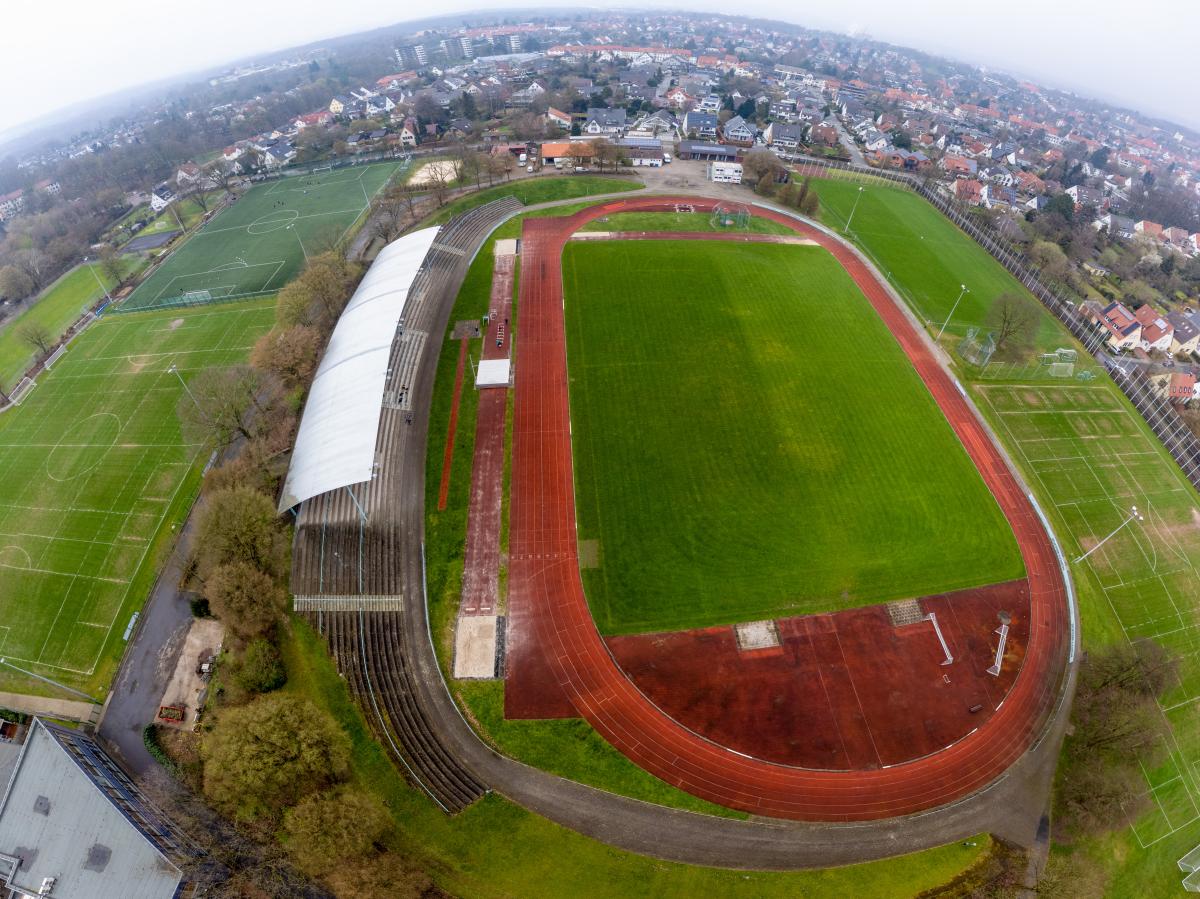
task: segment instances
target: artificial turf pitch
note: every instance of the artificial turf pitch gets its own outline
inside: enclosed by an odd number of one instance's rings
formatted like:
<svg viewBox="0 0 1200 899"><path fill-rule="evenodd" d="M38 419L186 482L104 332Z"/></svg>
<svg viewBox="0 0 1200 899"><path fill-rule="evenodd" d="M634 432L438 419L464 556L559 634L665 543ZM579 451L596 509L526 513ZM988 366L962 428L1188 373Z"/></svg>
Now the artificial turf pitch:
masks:
<svg viewBox="0 0 1200 899"><path fill-rule="evenodd" d="M197 303L196 294L206 290L214 301L251 297L277 291L299 271L307 257L329 246L347 232L398 168L399 163L382 163L360 167L351 167L316 175L292 176L254 187L209 222L175 252L122 303L121 312Z"/></svg>
<svg viewBox="0 0 1200 899"><path fill-rule="evenodd" d="M598 567L583 570L587 598L602 634L673 630L846 608L1010 580L1024 574L1014 537L992 496L894 339L835 259L817 247L712 243L620 241L569 245L563 261L579 539L598 540Z"/></svg>
<svg viewBox="0 0 1200 899"><path fill-rule="evenodd" d="M176 410L184 388L169 368L174 363L185 379L204 367L244 361L252 344L273 322L273 304L266 300L231 305L130 316L104 316L82 334L18 407L0 414L0 656L20 667L96 693L103 692L120 651L120 639L133 611L145 600L150 581L145 575L160 532L186 511L186 502L197 483L200 447L183 443Z"/></svg>

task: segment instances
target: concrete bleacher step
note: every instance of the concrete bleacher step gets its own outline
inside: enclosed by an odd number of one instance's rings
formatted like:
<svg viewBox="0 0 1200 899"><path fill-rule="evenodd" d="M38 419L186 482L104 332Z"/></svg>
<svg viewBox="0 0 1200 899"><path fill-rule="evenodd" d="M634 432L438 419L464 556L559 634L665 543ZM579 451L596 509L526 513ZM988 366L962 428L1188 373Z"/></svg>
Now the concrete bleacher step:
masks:
<svg viewBox="0 0 1200 899"><path fill-rule="evenodd" d="M399 595L363 595L346 594L338 595L325 594L321 595L298 595L293 597L293 610L297 612L344 612L367 611L386 611L395 612L402 611L404 607L403 597Z"/></svg>

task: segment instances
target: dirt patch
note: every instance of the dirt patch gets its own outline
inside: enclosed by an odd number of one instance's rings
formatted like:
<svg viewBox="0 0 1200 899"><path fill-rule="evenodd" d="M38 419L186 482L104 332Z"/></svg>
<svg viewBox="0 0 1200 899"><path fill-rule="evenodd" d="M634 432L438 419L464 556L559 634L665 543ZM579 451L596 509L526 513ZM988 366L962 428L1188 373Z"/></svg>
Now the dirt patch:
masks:
<svg viewBox="0 0 1200 899"><path fill-rule="evenodd" d="M1041 407L1043 403L1041 395L1034 391L1023 391L1021 395L1022 399L1027 406L1037 407Z"/></svg>
<svg viewBox="0 0 1200 899"><path fill-rule="evenodd" d="M455 176L455 168L451 162L443 160L428 163L423 166L412 175L408 183L414 185L426 185L437 179L439 176L448 182L453 180Z"/></svg>
<svg viewBox="0 0 1200 899"><path fill-rule="evenodd" d="M168 326L168 330L173 331L177 329L184 324L184 319L178 318L172 321Z"/></svg>
<svg viewBox="0 0 1200 899"><path fill-rule="evenodd" d="M581 569L595 569L600 567L600 546L598 538L588 540L580 540L578 547L579 565Z"/></svg>
<svg viewBox="0 0 1200 899"><path fill-rule="evenodd" d="M479 320L468 320L466 321L459 321L455 323L451 336L451 340L472 339L481 337L481 325Z"/></svg>

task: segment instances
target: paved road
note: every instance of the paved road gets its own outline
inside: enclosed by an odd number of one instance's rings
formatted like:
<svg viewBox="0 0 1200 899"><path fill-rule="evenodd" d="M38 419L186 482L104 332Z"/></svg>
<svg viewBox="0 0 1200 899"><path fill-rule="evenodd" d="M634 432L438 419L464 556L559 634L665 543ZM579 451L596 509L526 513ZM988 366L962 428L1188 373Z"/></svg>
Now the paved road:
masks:
<svg viewBox="0 0 1200 899"><path fill-rule="evenodd" d="M189 627L193 618L188 600L177 590L182 575L181 560L186 557L194 532L197 504L185 524L175 549L161 571L150 597L142 611L137 630L125 654L97 732L130 773L142 776L157 765L144 746L142 733L145 725L155 720L160 699L173 673Z"/></svg>
<svg viewBox="0 0 1200 899"><path fill-rule="evenodd" d="M413 666L420 704L442 742L479 780L521 805L563 825L623 849L686 863L741 868L782 870L835 865L885 857L958 840L986 830L1027 847L1034 844L1062 738L1074 680L1073 668L1058 712L1036 745L991 786L950 806L902 818L845 825L812 824L764 819L738 821L667 809L585 787L503 757L484 744L466 722L449 694L433 651L424 601L405 604L402 653ZM401 528L404 591L407 596L423 596L422 545L424 532L425 462L428 417L437 353L426 353L414 402L419 415L413 429L413 451L402 459ZM681 168L659 173L676 191L695 180L695 173ZM692 192L700 195L725 194L702 182ZM451 297L440 314L442 331L449 317ZM736 194L744 203L752 199L743 191Z"/></svg>
<svg viewBox="0 0 1200 899"><path fill-rule="evenodd" d="M843 147L847 150L850 155L852 163L862 166L866 166L867 162L858 146L844 126L840 119L834 116L833 120L839 135L839 139Z"/></svg>

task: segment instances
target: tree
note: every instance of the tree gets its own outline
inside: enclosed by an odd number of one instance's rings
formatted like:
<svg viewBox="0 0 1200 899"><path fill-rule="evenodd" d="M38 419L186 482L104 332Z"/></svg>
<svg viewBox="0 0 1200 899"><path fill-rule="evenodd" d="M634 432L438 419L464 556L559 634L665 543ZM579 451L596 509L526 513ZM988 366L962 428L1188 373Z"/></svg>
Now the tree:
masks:
<svg viewBox="0 0 1200 899"><path fill-rule="evenodd" d="M357 899L364 896L388 897L388 899L424 899L439 892L427 875L422 871L412 867L396 852L384 852L356 865L336 868L328 872L326 879L339 899Z"/></svg>
<svg viewBox="0 0 1200 899"><path fill-rule="evenodd" d="M33 293L35 289L34 281L23 271L14 265L6 265L0 268L0 297L16 300L24 299Z"/></svg>
<svg viewBox="0 0 1200 899"><path fill-rule="evenodd" d="M205 369L192 378L179 401L177 409L184 436L193 442L224 448L239 438L250 440L266 429L265 418L273 408L274 392L263 374L247 364L227 367Z"/></svg>
<svg viewBox="0 0 1200 899"><path fill-rule="evenodd" d="M243 689L257 693L267 693L279 688L286 682L286 674L279 651L270 641L261 638L250 641L236 664L234 678Z"/></svg>
<svg viewBox="0 0 1200 899"><path fill-rule="evenodd" d="M333 719L306 700L278 693L265 695L244 706L223 711L201 745L204 793L219 808L244 820L277 815L285 808L344 779L349 769L349 740Z"/></svg>
<svg viewBox="0 0 1200 899"><path fill-rule="evenodd" d="M1031 247L1030 256L1037 267L1049 278L1059 281L1064 280L1070 266L1069 261L1061 248L1057 244L1047 241L1036 241Z"/></svg>
<svg viewBox="0 0 1200 899"><path fill-rule="evenodd" d="M1038 324L1039 312L1032 299L1017 293L1006 292L999 295L993 303L987 318L987 324L992 331L996 354L1002 358L1015 358L1024 354L1031 344Z"/></svg>
<svg viewBox="0 0 1200 899"><path fill-rule="evenodd" d="M312 289L299 278L290 282L279 291L276 301L276 311L277 321L284 327L313 325L318 318L314 315L315 298Z"/></svg>
<svg viewBox="0 0 1200 899"><path fill-rule="evenodd" d="M113 283L119 285L124 277L124 267L119 253L110 246L106 246L100 251L99 260L99 265L102 273Z"/></svg>
<svg viewBox="0 0 1200 899"><path fill-rule="evenodd" d="M269 634L284 612L286 603L286 594L269 575L247 562L238 561L216 566L205 580L203 593L215 615L225 623L230 633L243 641Z"/></svg>
<svg viewBox="0 0 1200 899"><path fill-rule="evenodd" d="M774 177L770 171L765 171L758 179L755 188L755 192L761 196L769 196L774 193L775 185Z"/></svg>
<svg viewBox="0 0 1200 899"><path fill-rule="evenodd" d="M18 336L26 343L36 350L38 354L43 356L47 354L53 344L53 337L47 326L38 321L30 321L20 326L17 330Z"/></svg>
<svg viewBox="0 0 1200 899"><path fill-rule="evenodd" d="M244 487L234 487L212 492L200 513L197 530L197 561L206 580L221 566L243 563L271 575L282 575L286 553L286 541L277 524L274 505L266 495Z"/></svg>
<svg viewBox="0 0 1200 899"><path fill-rule="evenodd" d="M251 354L251 363L258 369L278 376L284 385L290 389L307 386L316 369L320 351L321 335L317 329L307 325L298 324L282 328L276 328L261 337L256 343Z"/></svg>
<svg viewBox="0 0 1200 899"><path fill-rule="evenodd" d="M810 188L805 195L799 206L799 212L809 218L814 219L818 218L820 208L819 197L816 190Z"/></svg>
<svg viewBox="0 0 1200 899"><path fill-rule="evenodd" d="M285 813L283 829L285 844L298 868L315 877L334 868L361 861L371 855L392 828L392 821L387 809L375 796L358 789L343 789L309 796Z"/></svg>
<svg viewBox="0 0 1200 899"><path fill-rule="evenodd" d="M778 157L772 152L764 148L755 148L747 152L743 160L743 169L756 183L763 175L768 173L774 178L775 172L783 167Z"/></svg>

